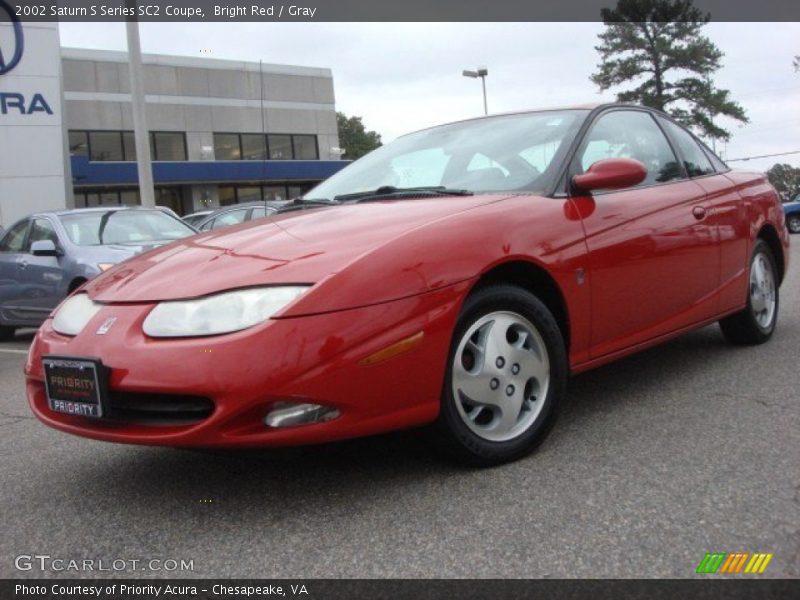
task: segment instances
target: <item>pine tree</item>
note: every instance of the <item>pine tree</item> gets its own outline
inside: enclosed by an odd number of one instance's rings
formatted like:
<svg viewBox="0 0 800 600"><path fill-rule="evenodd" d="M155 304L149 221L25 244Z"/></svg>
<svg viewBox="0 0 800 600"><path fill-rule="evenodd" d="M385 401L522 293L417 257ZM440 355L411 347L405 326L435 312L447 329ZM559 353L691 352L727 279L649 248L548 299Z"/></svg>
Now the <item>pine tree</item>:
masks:
<svg viewBox="0 0 800 600"><path fill-rule="evenodd" d="M711 18L692 5L691 0L619 0L615 9L601 9L605 30L598 36L602 42L596 49L602 57L598 72L590 78L602 91L627 84L636 84L633 88L618 93L617 101L638 103L664 111L705 137L726 140L730 139L730 133L715 123L715 117L724 116L746 123L748 119L743 108L730 98L730 91L714 87L711 77L720 67L723 54L701 31Z"/></svg>

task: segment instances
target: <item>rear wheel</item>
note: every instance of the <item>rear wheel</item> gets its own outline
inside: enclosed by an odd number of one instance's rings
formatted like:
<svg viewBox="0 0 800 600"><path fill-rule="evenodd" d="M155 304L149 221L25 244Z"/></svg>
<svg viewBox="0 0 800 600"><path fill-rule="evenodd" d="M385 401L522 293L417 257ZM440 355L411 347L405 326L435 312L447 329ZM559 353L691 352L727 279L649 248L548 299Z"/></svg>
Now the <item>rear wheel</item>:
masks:
<svg viewBox="0 0 800 600"><path fill-rule="evenodd" d="M720 321L720 327L726 339L732 343L750 345L763 343L770 339L776 326L779 304L778 278L775 259L768 245L760 238L756 243L751 257L747 305L743 310Z"/></svg>
<svg viewBox="0 0 800 600"><path fill-rule="evenodd" d="M454 332L437 425L438 437L448 452L460 460L475 465L486 466L510 461L526 455L542 442L552 427L558 403L565 393L567 373L566 351L558 325L547 307L533 295L516 286L496 285L476 291L466 300Z"/></svg>
<svg viewBox="0 0 800 600"><path fill-rule="evenodd" d="M0 341L9 341L14 339L16 328L9 326L0 326Z"/></svg>
<svg viewBox="0 0 800 600"><path fill-rule="evenodd" d="M787 226L788 230L792 233L800 233L800 214L794 214L787 217Z"/></svg>

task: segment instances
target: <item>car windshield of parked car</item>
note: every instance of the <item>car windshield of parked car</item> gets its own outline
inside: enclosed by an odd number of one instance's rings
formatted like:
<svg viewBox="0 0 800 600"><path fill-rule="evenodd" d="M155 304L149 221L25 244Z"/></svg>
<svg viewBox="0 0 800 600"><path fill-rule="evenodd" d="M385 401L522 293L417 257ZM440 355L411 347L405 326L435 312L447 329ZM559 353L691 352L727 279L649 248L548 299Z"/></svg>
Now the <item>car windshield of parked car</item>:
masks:
<svg viewBox="0 0 800 600"><path fill-rule="evenodd" d="M135 244L159 241L170 241L192 235L196 232L179 220L159 210L116 210L79 213L59 216L61 221L71 241L78 246L92 246L114 244Z"/></svg>
<svg viewBox="0 0 800 600"><path fill-rule="evenodd" d="M311 199L334 199L338 196L363 192L389 186L393 188L439 187L468 190L472 192L541 191L545 173L554 165L554 157L569 144L588 111L574 109L509 115L471 120L432 128L403 136L363 157L307 193L305 197Z"/></svg>

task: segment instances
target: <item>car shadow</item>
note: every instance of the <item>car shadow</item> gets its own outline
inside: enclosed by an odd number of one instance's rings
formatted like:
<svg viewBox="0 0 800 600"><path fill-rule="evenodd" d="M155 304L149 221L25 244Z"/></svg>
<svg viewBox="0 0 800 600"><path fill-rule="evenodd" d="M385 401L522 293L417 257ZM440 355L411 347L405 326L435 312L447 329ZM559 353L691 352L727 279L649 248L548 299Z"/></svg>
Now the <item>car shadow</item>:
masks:
<svg viewBox="0 0 800 600"><path fill-rule="evenodd" d="M287 510L295 501L311 509L331 501L355 501L369 495L384 494L394 486L426 488L464 480L480 485L480 471L459 466L437 452L425 430L418 429L322 445L275 449L223 450L197 450L118 446L102 453L105 459L83 463L74 475L76 485L93 491L102 480L102 489L124 498L127 506L141 499L138 509L148 512L154 510L152 495L168 487L170 499L190 504L207 501L246 510L252 506L269 505L271 512ZM547 452L565 445L576 428L591 427L597 413L622 412L625 402L660 402L657 392L674 380L676 372L685 377L729 360L730 347L713 327L689 334L663 345L572 378L556 429L541 450ZM516 464L526 468L545 468L534 458ZM97 443L99 448L110 448L107 444Z"/></svg>

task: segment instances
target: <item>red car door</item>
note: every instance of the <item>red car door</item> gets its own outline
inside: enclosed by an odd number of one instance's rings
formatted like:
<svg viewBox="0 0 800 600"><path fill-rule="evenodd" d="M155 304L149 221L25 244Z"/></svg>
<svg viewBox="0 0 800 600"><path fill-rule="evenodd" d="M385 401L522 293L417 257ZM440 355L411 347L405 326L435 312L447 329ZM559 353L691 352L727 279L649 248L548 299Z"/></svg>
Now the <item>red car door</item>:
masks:
<svg viewBox="0 0 800 600"><path fill-rule="evenodd" d="M686 171L705 191L709 209L707 220L716 229L720 259L720 277L718 282L719 298L718 312L726 312L740 308L746 297L749 283L748 261L748 249L750 237L750 222L747 218L745 203L732 181L721 173L728 170L727 166L707 148L703 148L691 134L671 121L662 117L658 117L682 157Z"/></svg>
<svg viewBox="0 0 800 600"><path fill-rule="evenodd" d="M602 113L592 125L578 149L570 173L584 172L593 162L604 158L623 157L637 159L647 167L648 175L642 183L631 189L597 192L578 201L592 209L582 211L589 260L592 312L590 356L594 359L631 347L709 318L715 314L720 261L715 228L708 220L708 203L704 189L687 176L663 131L650 113L633 109L623 109Z"/></svg>

